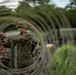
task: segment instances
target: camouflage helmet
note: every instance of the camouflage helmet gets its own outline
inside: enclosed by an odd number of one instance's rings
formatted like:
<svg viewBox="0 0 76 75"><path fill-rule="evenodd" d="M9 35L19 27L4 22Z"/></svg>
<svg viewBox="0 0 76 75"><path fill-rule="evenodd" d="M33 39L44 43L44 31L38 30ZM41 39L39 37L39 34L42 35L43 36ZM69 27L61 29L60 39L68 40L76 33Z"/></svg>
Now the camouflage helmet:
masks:
<svg viewBox="0 0 76 75"><path fill-rule="evenodd" d="M27 27L20 23L15 27L18 28L25 28Z"/></svg>

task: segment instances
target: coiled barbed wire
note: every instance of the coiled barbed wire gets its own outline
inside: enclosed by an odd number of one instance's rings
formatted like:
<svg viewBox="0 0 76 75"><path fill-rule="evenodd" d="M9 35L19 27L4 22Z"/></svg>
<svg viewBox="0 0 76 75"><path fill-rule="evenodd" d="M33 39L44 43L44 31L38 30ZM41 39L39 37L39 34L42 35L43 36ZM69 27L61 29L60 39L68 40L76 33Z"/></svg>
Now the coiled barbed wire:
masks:
<svg viewBox="0 0 76 75"><path fill-rule="evenodd" d="M46 48L46 44L48 43L56 45L56 47L59 47L58 36L56 35L58 35L56 31L56 26L57 24L58 28L69 28L67 27L71 28L71 26L66 17L62 12L58 11L57 11L53 9L47 8L49 9L40 8L40 10L36 10L40 13L43 14L50 23L48 24L45 20L45 19L40 16L40 15L33 11L27 12L25 13L28 15L24 17L26 17L25 19L18 17L11 17L13 16L9 17L11 16L5 17L0 17L0 21L4 21L5 22L0 25L0 30L3 31L9 26L11 26L13 24L15 27L18 23L22 23L25 27L26 26L30 27L28 28L31 29L37 34L39 41L41 44L41 48L40 53L34 63L30 65L27 67L20 69L13 69L6 66L1 63L0 62L0 66L4 67L5 69L3 70L10 73L8 75L23 73L24 74L28 72L29 73L31 74L29 75L38 75L43 74L43 71L45 67L47 62L48 62L48 56L49 54L47 53L50 53L48 49ZM69 37L73 42L73 32L71 32L66 36L67 40ZM37 22L39 23L39 25L33 21L29 18L27 16L29 16ZM64 39L64 38L62 35L61 38ZM63 40L63 44L64 44L64 40ZM51 12L48 11L51 10ZM56 16L57 14L57 18ZM53 31L54 29L54 33ZM47 33L44 33L45 32Z"/></svg>

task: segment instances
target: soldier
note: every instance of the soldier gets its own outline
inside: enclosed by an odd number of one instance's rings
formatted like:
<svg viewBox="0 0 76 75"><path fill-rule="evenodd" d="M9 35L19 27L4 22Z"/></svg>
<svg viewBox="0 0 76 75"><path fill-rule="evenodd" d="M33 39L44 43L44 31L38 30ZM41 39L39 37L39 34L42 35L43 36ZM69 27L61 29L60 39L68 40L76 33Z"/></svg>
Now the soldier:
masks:
<svg viewBox="0 0 76 75"><path fill-rule="evenodd" d="M4 46L5 43L4 40L6 37L6 35L4 33L0 32L0 57L3 58L4 58L6 54L6 50Z"/></svg>
<svg viewBox="0 0 76 75"><path fill-rule="evenodd" d="M32 64L33 63L32 56L32 39L30 35L28 34L30 33L27 33L24 26L20 25L16 26L17 29L18 27L18 29L20 33L18 36L13 39L17 46L18 51L18 55L17 62L18 68L23 68L28 66Z"/></svg>
<svg viewBox="0 0 76 75"><path fill-rule="evenodd" d="M4 63L4 65L8 66L8 65L7 61L8 63L7 59L9 58L9 53L6 49L4 45L6 44L5 39L6 38L8 37L4 34L5 33L0 32L0 62Z"/></svg>

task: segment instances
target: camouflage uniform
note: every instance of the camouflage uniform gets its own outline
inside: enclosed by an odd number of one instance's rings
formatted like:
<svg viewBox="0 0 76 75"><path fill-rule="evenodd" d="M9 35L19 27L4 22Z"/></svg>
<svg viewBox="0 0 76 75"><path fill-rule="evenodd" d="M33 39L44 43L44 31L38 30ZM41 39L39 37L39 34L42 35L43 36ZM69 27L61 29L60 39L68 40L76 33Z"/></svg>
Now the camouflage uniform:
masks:
<svg viewBox="0 0 76 75"><path fill-rule="evenodd" d="M9 59L9 55L10 55L8 51L6 49L4 45L6 44L5 39L6 38L4 33L0 33L0 61L4 63L5 60L5 64L5 65L9 65L7 64L6 63L9 62L5 59Z"/></svg>
<svg viewBox="0 0 76 75"><path fill-rule="evenodd" d="M9 56L9 52L7 51L6 50L4 46L2 45L0 45L0 57L4 58L8 58Z"/></svg>
<svg viewBox="0 0 76 75"><path fill-rule="evenodd" d="M15 39L14 37L14 42L16 43L18 51L18 56L17 60L18 68L23 68L31 64L32 64L33 60L32 62L32 41L31 36L26 32L22 32L24 33L20 33Z"/></svg>
<svg viewBox="0 0 76 75"><path fill-rule="evenodd" d="M4 33L1 32L0 35L0 57L5 58L9 57L8 56L8 51L7 53L5 46L4 48L5 43L4 39L6 38Z"/></svg>

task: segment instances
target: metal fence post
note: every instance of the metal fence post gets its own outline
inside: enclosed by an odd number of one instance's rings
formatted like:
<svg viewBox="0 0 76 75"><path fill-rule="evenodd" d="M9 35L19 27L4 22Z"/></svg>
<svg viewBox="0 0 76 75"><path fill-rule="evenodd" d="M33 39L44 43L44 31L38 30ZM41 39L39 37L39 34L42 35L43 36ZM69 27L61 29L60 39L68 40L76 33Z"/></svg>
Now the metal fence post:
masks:
<svg viewBox="0 0 76 75"><path fill-rule="evenodd" d="M11 68L15 69L13 68L15 68L14 61L14 43L12 39L11 41Z"/></svg>

